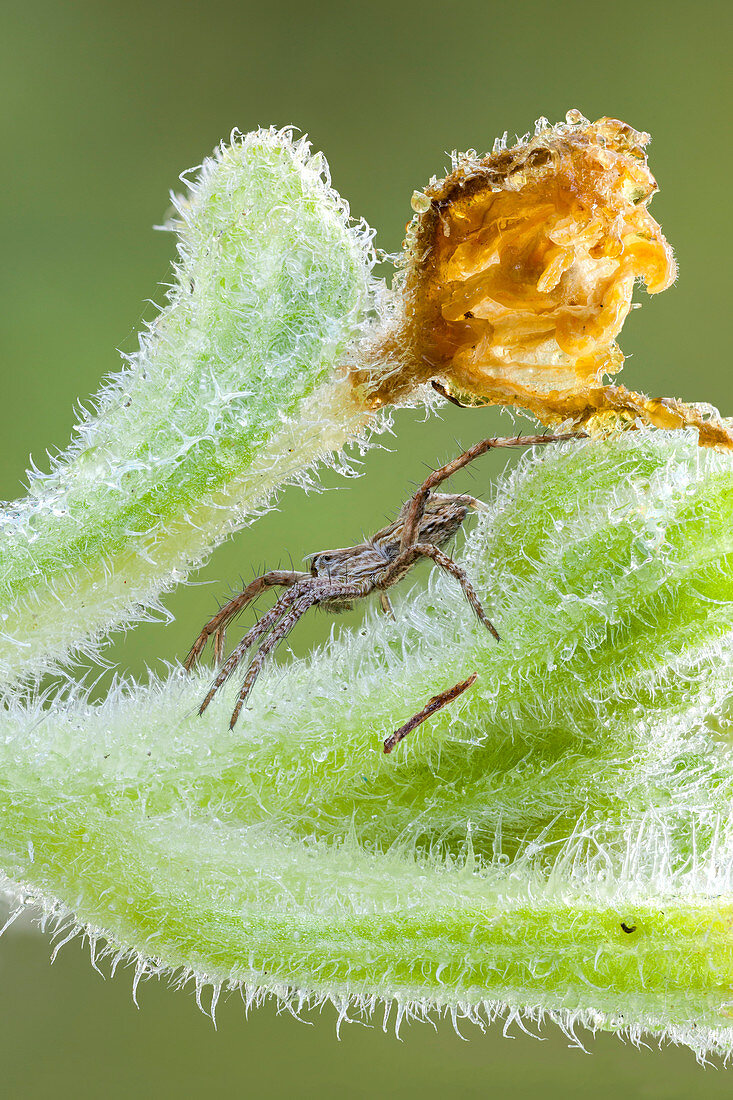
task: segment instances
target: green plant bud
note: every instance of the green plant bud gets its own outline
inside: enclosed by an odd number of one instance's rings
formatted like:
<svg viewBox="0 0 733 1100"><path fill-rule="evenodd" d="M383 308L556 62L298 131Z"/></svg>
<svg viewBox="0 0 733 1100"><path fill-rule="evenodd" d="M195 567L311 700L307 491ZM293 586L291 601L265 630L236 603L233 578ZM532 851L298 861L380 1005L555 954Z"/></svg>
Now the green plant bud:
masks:
<svg viewBox="0 0 733 1100"><path fill-rule="evenodd" d="M157 600L231 532L267 508L278 485L307 477L310 466L334 458L368 421L337 372L347 347L358 336L374 304L372 233L365 224L351 225L346 205L331 188L325 161L287 131L270 130L234 136L200 166L186 198L174 198L179 257L165 308L140 339L140 349L96 397L94 414L86 414L75 430L75 440L47 474L31 470L28 497L0 510L0 682L45 671L117 628L160 608Z"/></svg>

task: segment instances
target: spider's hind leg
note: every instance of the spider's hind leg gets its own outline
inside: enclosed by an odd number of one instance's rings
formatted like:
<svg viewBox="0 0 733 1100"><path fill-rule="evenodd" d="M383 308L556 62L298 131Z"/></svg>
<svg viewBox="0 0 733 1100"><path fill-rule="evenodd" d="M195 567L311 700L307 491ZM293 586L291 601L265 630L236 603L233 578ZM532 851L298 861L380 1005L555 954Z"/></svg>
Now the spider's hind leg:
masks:
<svg viewBox="0 0 733 1100"><path fill-rule="evenodd" d="M230 600L205 624L184 661L184 668L189 672L200 656L209 638L214 635L214 651L215 661L218 666L223 661L226 628L238 613L249 603L268 588L276 586L290 587L302 580L309 578L310 574L299 572L270 571L252 581L236 596Z"/></svg>
<svg viewBox="0 0 733 1100"><path fill-rule="evenodd" d="M278 599L270 610L263 615L238 644L221 667L199 709L199 715L204 712L216 693L232 674L241 662L247 650L278 624L280 619L285 615L289 608L303 596L303 591L294 585Z"/></svg>
<svg viewBox="0 0 733 1100"><path fill-rule="evenodd" d="M244 704L268 656L292 629L303 614L318 600L314 594L307 594L299 599L274 627L255 654L249 666L233 712L230 721L230 730L234 727Z"/></svg>

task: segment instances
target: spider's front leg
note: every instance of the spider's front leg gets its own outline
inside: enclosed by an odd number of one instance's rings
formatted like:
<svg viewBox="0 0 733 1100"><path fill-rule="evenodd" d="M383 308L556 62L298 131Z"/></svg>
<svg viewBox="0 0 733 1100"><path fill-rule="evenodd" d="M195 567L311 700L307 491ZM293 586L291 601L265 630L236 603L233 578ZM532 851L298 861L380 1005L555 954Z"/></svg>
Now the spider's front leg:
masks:
<svg viewBox="0 0 733 1100"><path fill-rule="evenodd" d="M499 635L493 624L484 611L477 594L466 571L440 549L428 543L417 543L413 549L417 556L425 556L431 559L459 582L466 598L480 622L486 627L496 640L500 641Z"/></svg>
<svg viewBox="0 0 733 1100"><path fill-rule="evenodd" d="M454 474L490 450L548 444L549 443L586 438L585 433L577 431L554 435L542 435L484 439L429 475L411 499L405 513L400 544L401 551L405 551L417 543L421 523L431 491Z"/></svg>
<svg viewBox="0 0 733 1100"><path fill-rule="evenodd" d="M478 596L466 571L434 544L419 542L400 552L393 562L382 573L374 585L379 589L388 588L404 575L420 557L428 557L452 576L459 582L466 598L480 622L486 627L496 640L500 642L500 637L495 627L484 611Z"/></svg>
<svg viewBox="0 0 733 1100"><path fill-rule="evenodd" d="M439 549L439 543L446 540L441 537L439 527L435 533L426 533L421 530L432 491L454 474L490 450L529 446L585 438L584 433L570 432L556 435L542 435L484 439L448 463L431 473L403 509L401 534L397 556L376 582L375 587L385 589L399 579L420 556L429 557L458 580L468 601L479 619L499 641L499 635L484 611L476 593L465 571Z"/></svg>

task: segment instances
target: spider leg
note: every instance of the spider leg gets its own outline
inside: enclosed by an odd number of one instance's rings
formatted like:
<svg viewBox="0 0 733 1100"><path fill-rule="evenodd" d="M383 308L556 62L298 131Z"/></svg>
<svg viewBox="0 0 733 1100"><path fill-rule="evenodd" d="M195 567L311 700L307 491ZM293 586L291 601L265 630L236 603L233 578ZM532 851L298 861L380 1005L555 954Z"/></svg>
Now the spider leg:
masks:
<svg viewBox="0 0 733 1100"><path fill-rule="evenodd" d="M445 706L459 696L471 686L477 678L477 674L473 673L468 679L433 697L420 712L416 714L384 741L384 753L389 754L398 743L408 734L433 714Z"/></svg>
<svg viewBox="0 0 733 1100"><path fill-rule="evenodd" d="M386 592L382 591L380 594L380 603L383 612L392 619L396 621L396 617L390 600Z"/></svg>
<svg viewBox="0 0 733 1100"><path fill-rule="evenodd" d="M216 631L213 644L214 658L214 662L217 667L223 663L224 657L226 634L226 629L223 624Z"/></svg>
<svg viewBox="0 0 733 1100"><path fill-rule="evenodd" d="M497 641L500 641L499 634L491 621L485 613L472 583L464 569L437 547L428 543L418 543L413 548L417 555L429 557L438 565L455 578L461 586L467 600L481 623L487 628Z"/></svg>
<svg viewBox="0 0 733 1100"><path fill-rule="evenodd" d="M444 481L482 455L493 449L533 446L562 441L586 438L586 433L577 431L553 435L522 436L506 438L493 438L482 440L447 464L432 472L413 496L405 510L400 547L402 552L415 543L430 492Z"/></svg>
<svg viewBox="0 0 733 1100"><path fill-rule="evenodd" d="M209 638L214 634L214 652L216 663L220 664L223 657L226 627L243 608L267 588L279 585L289 587L301 580L308 578L310 574L295 572L270 571L254 580L232 599L214 616L206 623L193 645L184 663L184 668L189 672L200 656Z"/></svg>
<svg viewBox="0 0 733 1100"><path fill-rule="evenodd" d="M314 593L310 593L297 600L272 630L255 654L248 668L233 712L230 721L230 730L234 727L244 704L268 656L292 629L300 618L314 603L318 602L318 597Z"/></svg>
<svg viewBox="0 0 733 1100"><path fill-rule="evenodd" d="M381 574L375 586L381 589L389 587L408 571L411 565L421 556L428 557L458 580L469 603L480 621L499 642L499 634L484 611L477 594L465 570L437 547L429 543L416 543L400 553Z"/></svg>
<svg viewBox="0 0 733 1100"><path fill-rule="evenodd" d="M247 650L264 635L271 630L288 609L303 593L294 587L285 592L267 613L261 617L258 621L242 639L221 667L199 709L199 715L204 712L216 693L234 671L241 662Z"/></svg>
<svg viewBox="0 0 733 1100"><path fill-rule="evenodd" d="M326 603L330 600L353 599L365 596L368 590L363 582L341 583L322 580L309 585L309 591L300 590L294 598L292 591L281 597L279 604L283 604L286 597L290 597L291 608L273 628L269 636L265 639L250 663L230 723L230 729L234 727L243 706L267 657L291 630L303 614L313 605L319 603ZM243 639L242 646L247 639Z"/></svg>

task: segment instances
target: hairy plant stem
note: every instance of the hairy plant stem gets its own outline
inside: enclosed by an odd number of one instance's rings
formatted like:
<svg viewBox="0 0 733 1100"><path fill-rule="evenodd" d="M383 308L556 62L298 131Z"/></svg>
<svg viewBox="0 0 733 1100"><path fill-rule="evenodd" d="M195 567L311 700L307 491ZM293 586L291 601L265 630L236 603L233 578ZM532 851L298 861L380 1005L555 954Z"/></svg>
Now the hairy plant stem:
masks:
<svg viewBox="0 0 733 1100"><path fill-rule="evenodd" d="M349 222L348 208L330 186L325 161L285 130L237 135L202 165L186 197L175 198L179 258L165 308L141 338L139 350L96 398L96 413L87 413L76 428L76 439L47 474L29 470L29 496L0 510L0 683L13 684L64 664L76 651L92 649L111 630L161 610L158 596L184 578L224 537L268 508L278 487L289 481L308 481L308 470L320 461L336 462L346 442L361 436L369 419L338 372L347 347L358 336L374 306L372 231Z"/></svg>
<svg viewBox="0 0 733 1100"><path fill-rule="evenodd" d="M429 588L396 604L396 623L374 614L361 632L345 633L308 659L263 673L235 731L226 729L236 682L199 718L196 713L207 679L172 670L169 680L119 688L99 707L73 695L45 710L39 701L11 701L0 745L0 862L19 897L38 900L63 923L133 960L138 975L175 970L215 989L242 984L253 1001L270 992L296 1005L309 997L370 1008L381 998L402 1014L441 1010L478 1020L501 1012L530 1017L548 1013L570 1031L576 1023L684 1041L701 1055L733 1051L733 982L730 680L733 651L733 465L729 457L699 450L693 434L646 431L543 449L501 485L493 508L481 518L461 557L500 632L500 645L473 619L452 579L432 574ZM473 672L479 676L472 688L384 757L381 740L430 697Z"/></svg>

